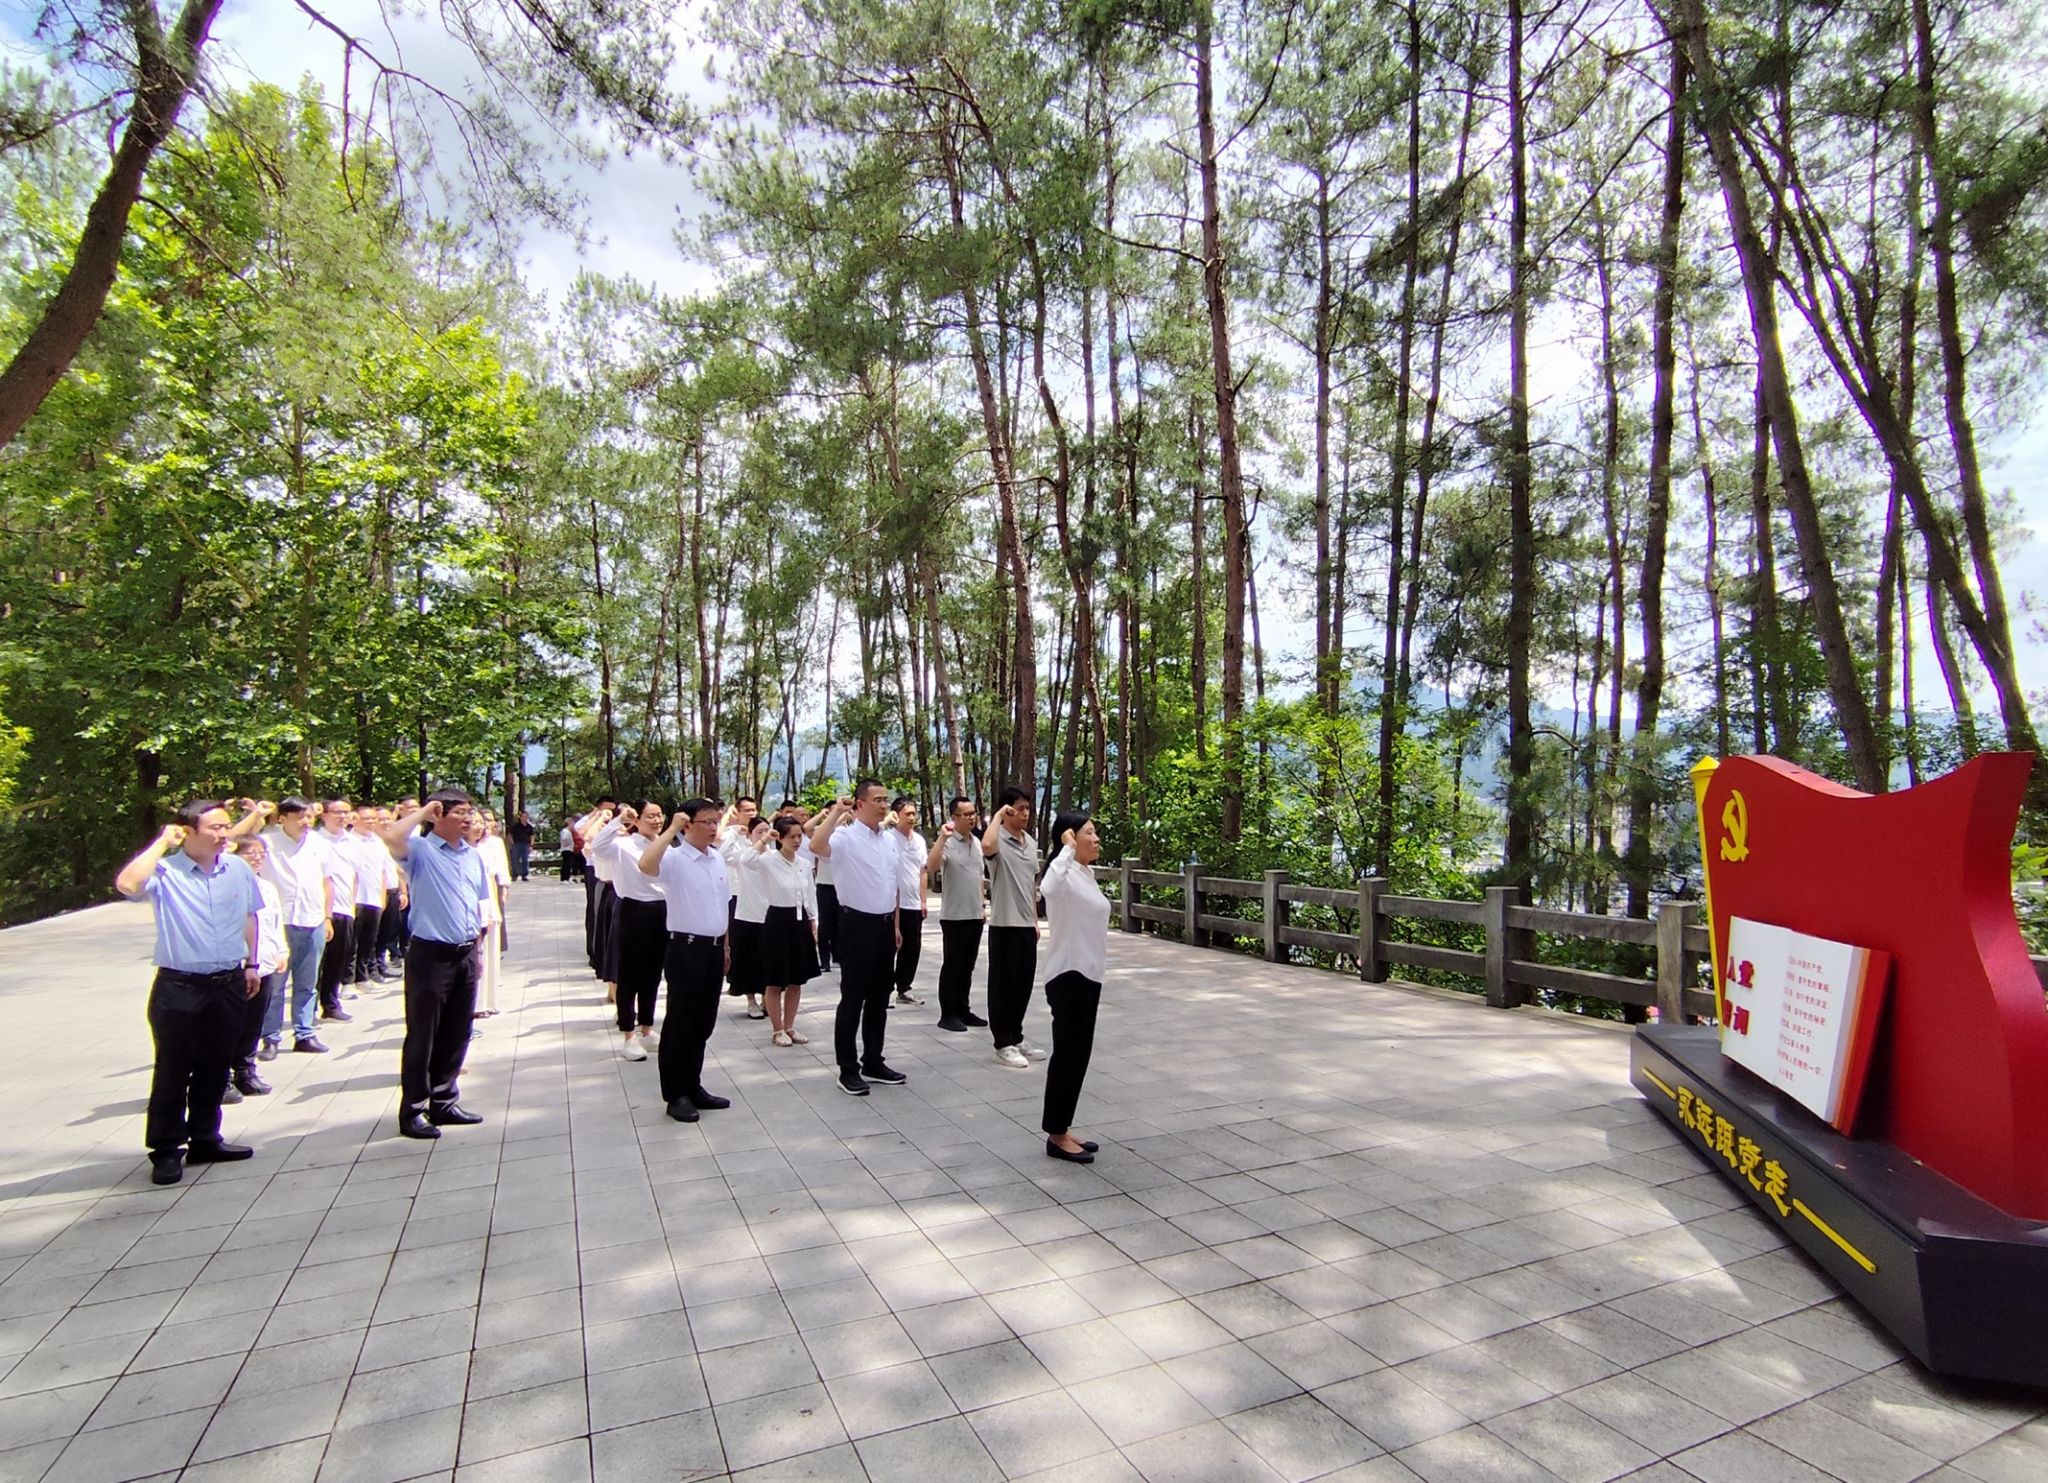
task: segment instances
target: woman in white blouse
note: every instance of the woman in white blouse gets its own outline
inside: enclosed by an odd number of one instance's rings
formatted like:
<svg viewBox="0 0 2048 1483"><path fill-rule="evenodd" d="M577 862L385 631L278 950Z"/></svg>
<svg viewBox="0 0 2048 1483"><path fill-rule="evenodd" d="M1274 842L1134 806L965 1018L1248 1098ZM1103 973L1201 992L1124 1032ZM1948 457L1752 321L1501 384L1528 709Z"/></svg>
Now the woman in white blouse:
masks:
<svg viewBox="0 0 2048 1483"><path fill-rule="evenodd" d="M504 904L511 877L508 855L494 816L479 809L473 814L470 827L470 841L482 857L492 889L491 898L485 904L485 930L480 944L481 968L476 1018L495 1016L499 1011L496 999L500 976L500 963L505 942L504 925Z"/></svg>
<svg viewBox="0 0 2048 1483"><path fill-rule="evenodd" d="M757 816L747 825L735 829L721 844L735 896L730 929L726 995L746 998L748 1019L765 1018L759 1006L764 984L761 956L766 910L759 873L749 868L774 838L769 818Z"/></svg>
<svg viewBox="0 0 2048 1483"><path fill-rule="evenodd" d="M1091 868L1101 854L1100 840L1091 818L1081 812L1062 812L1055 820L1053 834L1062 846L1039 882L1049 930L1046 952L1040 962L1045 975L1044 994L1052 1015L1052 1049L1048 1063L1043 1120L1047 1156L1072 1162L1091 1163L1099 1145L1072 1136L1071 1125L1091 1053L1106 961L1109 902L1094 879Z"/></svg>
<svg viewBox="0 0 2048 1483"><path fill-rule="evenodd" d="M803 985L820 973L817 949L818 907L814 878L809 863L798 856L805 839L801 822L792 815L778 815L769 827L756 832L754 850L743 859L743 866L765 908L757 955L761 988L776 1047L809 1044L809 1039L794 1027Z"/></svg>

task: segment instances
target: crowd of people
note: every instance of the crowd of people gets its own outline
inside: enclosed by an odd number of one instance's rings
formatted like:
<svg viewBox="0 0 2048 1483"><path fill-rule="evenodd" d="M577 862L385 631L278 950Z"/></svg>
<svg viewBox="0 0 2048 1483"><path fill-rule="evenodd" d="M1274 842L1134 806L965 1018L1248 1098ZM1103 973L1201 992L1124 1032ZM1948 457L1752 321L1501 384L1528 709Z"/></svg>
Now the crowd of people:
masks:
<svg viewBox="0 0 2048 1483"><path fill-rule="evenodd" d="M1042 866L1029 793L1008 787L986 823L973 799L954 797L934 839L922 835L920 802L868 778L816 815L792 799L765 815L754 798L686 800L679 808L607 797L560 830L562 879L585 882L585 952L613 1010L620 1058L655 1063L667 1116L684 1123L731 1104L703 1084L706 1052L724 996L740 999L777 1049L809 1044L797 1021L805 986L837 970L833 1042L839 1090L858 1097L908 1081L884 1056L890 1011L923 1005L914 985L935 882L940 928L937 1028L954 1034L988 1029L995 1063L1019 1072L1047 1062L1043 1123L1048 1157L1090 1163L1099 1149L1071 1129L1090 1054L1105 967L1109 905L1091 873L1101 844L1085 813L1058 815L1053 858ZM157 1054L145 1135L157 1183L176 1183L187 1164L248 1158L253 1150L221 1140L221 1105L270 1092L257 1067L283 1051L288 1014L292 1053L324 1054L323 1025L351 1021L344 1000L402 978L405 1014L399 1134L420 1139L482 1120L459 1103L459 1080L476 1019L494 1015L508 884L528 878L534 827L523 812L503 826L458 788L386 807L329 799L242 800L239 821L225 802L195 800L121 871L117 888L155 904L157 971L148 1008ZM1053 1029L1049 1053L1023 1034L1040 968ZM972 1011L969 986L987 937L987 1018ZM1040 963L1041 907L1049 941Z"/></svg>
<svg viewBox="0 0 2048 1483"><path fill-rule="evenodd" d="M344 1002L402 979L406 1017L399 1133L413 1138L438 1138L442 1127L482 1121L459 1105L456 1086L475 1020L495 1014L507 887L515 876L499 821L458 789L446 789L424 803L407 796L390 807L330 798L241 799L239 822L225 801L190 802L116 877L117 889L155 905L155 975L148 1012L157 1051L144 1136L157 1184L178 1183L186 1164L245 1160L253 1150L221 1141L221 1108L273 1090L257 1068L284 1052L288 1017L291 1054L326 1054L322 1030L354 1020Z"/></svg>
<svg viewBox="0 0 2048 1483"><path fill-rule="evenodd" d="M921 833L921 803L868 778L817 815L793 799L764 815L756 798L690 799L671 812L655 801L606 798L563 828L564 879L585 879L586 954L615 1011L620 1057L637 1063L656 1056L667 1115L687 1123L730 1102L703 1085L701 1073L721 994L745 999L747 1019L766 1022L771 1046L808 1045L797 1018L805 986L836 969L839 981L832 1036L839 1088L853 1097L908 1081L884 1055L891 1011L921 1006L915 980L936 882L941 951L937 1028L956 1034L988 1029L995 1063L1025 1072L1049 1057L1044 1124L1049 1156L1087 1161L1097 1148L1071 1134L1071 1124L1091 1049L1105 953L1108 903L1089 872L1101 849L1092 821L1077 812L1056 820L1057 854L1042 872L1030 796L1008 787L988 821L971 798L954 797L934 839ZM1055 1030L1050 1054L1023 1034L1039 959L1041 899L1051 940L1044 981ZM975 1013L968 998L985 934L988 947L987 1018ZM665 984L667 1005L657 1030L657 1002Z"/></svg>

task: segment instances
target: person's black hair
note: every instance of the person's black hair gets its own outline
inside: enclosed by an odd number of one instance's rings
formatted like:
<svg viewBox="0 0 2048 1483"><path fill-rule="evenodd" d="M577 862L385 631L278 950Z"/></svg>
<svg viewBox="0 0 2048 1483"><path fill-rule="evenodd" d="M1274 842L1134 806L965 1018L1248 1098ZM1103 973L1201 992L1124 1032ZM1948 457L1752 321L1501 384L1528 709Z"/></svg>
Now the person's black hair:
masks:
<svg viewBox="0 0 2048 1483"><path fill-rule="evenodd" d="M907 805L916 804L918 800L914 795L905 794L895 797L890 806L892 812L899 812Z"/></svg>
<svg viewBox="0 0 2048 1483"><path fill-rule="evenodd" d="M312 800L298 795L292 795L283 799L278 805L277 812L279 816L300 814L314 811L316 806Z"/></svg>
<svg viewBox="0 0 2048 1483"><path fill-rule="evenodd" d="M740 794L735 798L734 805L735 808L742 804L749 803L754 803L757 809L759 808L759 800L752 795Z"/></svg>
<svg viewBox="0 0 2048 1483"><path fill-rule="evenodd" d="M647 811L652 809L665 825L670 814L663 803L651 798L640 800L634 805L637 811L644 816Z"/></svg>
<svg viewBox="0 0 2048 1483"><path fill-rule="evenodd" d="M1092 815L1084 811L1074 810L1062 810L1055 816L1050 835L1050 847L1045 867L1041 871L1041 879L1063 845L1065 835L1070 830L1076 833L1092 821Z"/></svg>
<svg viewBox="0 0 2048 1483"><path fill-rule="evenodd" d="M999 798L999 806L1006 807L1014 803L1021 802L1028 804L1032 802L1030 792L1016 785L1008 785L1002 791Z"/></svg>
<svg viewBox="0 0 2048 1483"><path fill-rule="evenodd" d="M851 795L855 802L859 802L864 792L871 787L881 788L885 786L880 779L869 776L860 778L856 781Z"/></svg>
<svg viewBox="0 0 2048 1483"><path fill-rule="evenodd" d="M685 815L686 821L693 822L699 814L707 810L718 810L721 806L714 800L703 797L693 797L684 801L680 806L680 811Z"/></svg>
<svg viewBox="0 0 2048 1483"><path fill-rule="evenodd" d="M340 795L332 795L324 798L323 803L323 810L326 805L338 803L346 805L351 805L352 801L347 797Z"/></svg>
<svg viewBox="0 0 2048 1483"><path fill-rule="evenodd" d="M948 808L949 814L956 814L959 806L964 802L972 808L976 807L973 800L962 793L953 797L950 802Z"/></svg>
<svg viewBox="0 0 2048 1483"><path fill-rule="evenodd" d="M779 813L770 821L778 843L790 832L801 832L803 825L793 814Z"/></svg>
<svg viewBox="0 0 2048 1483"><path fill-rule="evenodd" d="M785 798L778 805L777 812L785 814L801 806L797 799Z"/></svg>
<svg viewBox="0 0 2048 1483"><path fill-rule="evenodd" d="M216 799L194 799L188 801L179 808L175 816L176 823L188 829L196 827L204 814L215 809L228 810L228 805L225 801Z"/></svg>
<svg viewBox="0 0 2048 1483"><path fill-rule="evenodd" d="M616 804L619 800L609 792L598 795L595 801L596 806L600 808L607 804Z"/></svg>

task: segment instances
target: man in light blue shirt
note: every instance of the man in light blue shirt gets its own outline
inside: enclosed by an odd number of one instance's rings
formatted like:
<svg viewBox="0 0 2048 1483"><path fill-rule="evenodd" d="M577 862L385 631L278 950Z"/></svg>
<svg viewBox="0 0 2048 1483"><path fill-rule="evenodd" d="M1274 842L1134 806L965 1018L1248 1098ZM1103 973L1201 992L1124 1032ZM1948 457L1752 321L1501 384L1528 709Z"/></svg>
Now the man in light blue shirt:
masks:
<svg viewBox="0 0 2048 1483"><path fill-rule="evenodd" d="M231 824L226 806L216 801L193 801L117 874L116 885L125 897L150 899L155 910L155 977L147 1009L156 1051L145 1133L157 1185L179 1182L185 1163L224 1162L250 1158L254 1150L221 1140L221 1107L246 1014L246 1004L262 987L257 954L257 914L263 906L254 874L244 862L222 852Z"/></svg>
<svg viewBox="0 0 2048 1483"><path fill-rule="evenodd" d="M450 787L433 793L424 805L378 830L389 851L405 865L410 884L409 924L412 938L403 969L406 1028L401 1059L400 1134L410 1138L437 1139L443 1126L478 1124L482 1117L459 1106L458 1083L471 1035L480 971L479 940L484 928L484 905L493 890L481 856L465 839L474 806L466 790Z"/></svg>

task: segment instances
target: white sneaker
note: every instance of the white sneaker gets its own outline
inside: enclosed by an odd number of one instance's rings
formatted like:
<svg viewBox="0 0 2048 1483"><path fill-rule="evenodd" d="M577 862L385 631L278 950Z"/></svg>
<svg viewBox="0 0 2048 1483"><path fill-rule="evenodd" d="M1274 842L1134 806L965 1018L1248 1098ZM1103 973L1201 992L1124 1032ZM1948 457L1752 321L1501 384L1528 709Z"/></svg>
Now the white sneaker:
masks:
<svg viewBox="0 0 2048 1483"><path fill-rule="evenodd" d="M1017 1048L1030 1060L1043 1060L1047 1058L1048 1052L1028 1040L1024 1039L1019 1042Z"/></svg>
<svg viewBox="0 0 2048 1483"><path fill-rule="evenodd" d="M628 1061L643 1062L647 1060L647 1052L638 1036L629 1032L622 1036L623 1043L621 1051L621 1058Z"/></svg>
<svg viewBox="0 0 2048 1483"><path fill-rule="evenodd" d="M657 1031L650 1027L642 1027L638 1033L638 1037L645 1050L652 1052L659 1049L660 1037Z"/></svg>
<svg viewBox="0 0 2048 1483"><path fill-rule="evenodd" d="M1010 1069L1030 1069L1030 1062L1022 1050L1015 1046L1010 1046L997 1049L994 1058L996 1063Z"/></svg>

